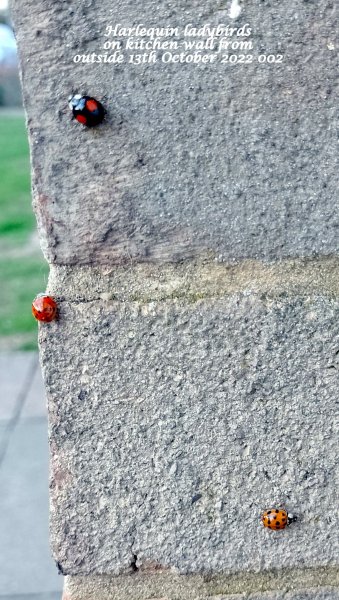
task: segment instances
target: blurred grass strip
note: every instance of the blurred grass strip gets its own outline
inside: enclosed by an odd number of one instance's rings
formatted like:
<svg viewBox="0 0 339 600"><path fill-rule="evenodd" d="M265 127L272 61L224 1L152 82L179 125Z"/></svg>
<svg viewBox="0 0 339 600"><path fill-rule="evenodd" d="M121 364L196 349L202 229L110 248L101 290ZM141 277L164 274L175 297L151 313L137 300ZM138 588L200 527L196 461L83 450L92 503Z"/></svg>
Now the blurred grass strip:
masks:
<svg viewBox="0 0 339 600"><path fill-rule="evenodd" d="M31 204L29 153L26 130L23 116L3 116L0 111L0 291L0 350L37 349L37 325L31 314L31 302L35 295L46 288L48 267L40 251L32 241L36 226Z"/></svg>
<svg viewBox="0 0 339 600"><path fill-rule="evenodd" d="M35 221L31 206L29 152L26 132L23 117L0 117L0 243L1 250L7 245L12 247L26 241L35 227Z"/></svg>
<svg viewBox="0 0 339 600"><path fill-rule="evenodd" d="M34 297L37 293L44 290L46 286L48 270L47 264L41 259L37 258L25 258L24 261L21 257L9 260L0 260L1 303L0 304L0 336L9 335L13 333L25 333L37 330L36 323L31 314L31 304Z"/></svg>

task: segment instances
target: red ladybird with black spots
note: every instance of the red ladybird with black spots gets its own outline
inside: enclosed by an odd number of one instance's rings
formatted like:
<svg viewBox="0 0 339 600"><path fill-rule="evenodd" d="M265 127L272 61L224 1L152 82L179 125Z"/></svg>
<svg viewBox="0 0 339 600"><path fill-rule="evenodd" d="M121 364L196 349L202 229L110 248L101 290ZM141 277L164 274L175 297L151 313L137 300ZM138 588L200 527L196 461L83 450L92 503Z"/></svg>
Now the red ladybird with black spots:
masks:
<svg viewBox="0 0 339 600"><path fill-rule="evenodd" d="M274 508L264 511L261 520L264 526L264 527L275 530L279 530L284 529L293 522L297 520L296 516L287 513L286 509L280 508Z"/></svg>
<svg viewBox="0 0 339 600"><path fill-rule="evenodd" d="M76 94L70 96L68 100L69 107L72 112L75 119L79 122L87 127L93 127L99 125L103 121L105 114L105 110L102 104L94 98L86 95Z"/></svg>
<svg viewBox="0 0 339 600"><path fill-rule="evenodd" d="M57 304L54 298L43 293L37 295L32 304L32 313L35 318L39 321L49 323L57 318Z"/></svg>

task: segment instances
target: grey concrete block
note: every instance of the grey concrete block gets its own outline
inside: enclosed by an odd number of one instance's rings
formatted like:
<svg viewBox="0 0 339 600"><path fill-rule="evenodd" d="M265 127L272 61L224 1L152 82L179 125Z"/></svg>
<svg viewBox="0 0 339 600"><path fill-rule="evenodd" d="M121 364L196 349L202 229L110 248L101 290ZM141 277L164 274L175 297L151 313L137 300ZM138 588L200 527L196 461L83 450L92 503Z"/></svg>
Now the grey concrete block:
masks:
<svg viewBox="0 0 339 600"><path fill-rule="evenodd" d="M161 568L183 573L228 572L336 564L338 559L336 492L338 474L336 422L339 372L331 366L338 352L338 302L327 297L271 297L239 293L225 298L203 300L187 303L186 299L150 303L103 301L72 303L60 302L60 320L40 328L40 340L49 404L52 463L52 540L55 557L67 574L120 573ZM283 504L300 519L284 531L274 532L261 528L260 515L265 508Z"/></svg>
<svg viewBox="0 0 339 600"><path fill-rule="evenodd" d="M55 600L51 593L58 593L60 598L63 578L57 575L57 569L51 557L49 545L48 506L48 458L47 423L45 419L32 419L19 424L11 435L9 446L4 461L1 465L0 476L0 597L17 599L25 596L28 600L42 598L46 600Z"/></svg>
<svg viewBox="0 0 339 600"><path fill-rule="evenodd" d="M229 19L229 4L209 0L199 4L194 0L173 3L145 0L141 6L128 0L81 3L56 3L52 0L13 0L12 7L20 53L33 164L34 200L44 251L50 262L59 264L128 263L132 261L173 261L210 252L221 261L248 257L272 260L282 257L328 255L338 252L338 173L335 88L338 60L334 42L339 20L332 1L283 0L273 7L269 1L245 0L239 20ZM223 23L239 27L247 22L252 29L254 61L250 64L165 64L160 60L153 65L73 63L74 55L101 52L107 25L119 22L128 27L141 21L148 26ZM72 122L67 106L67 95L75 90L88 93L102 99L108 110L107 122L94 132ZM256 57L263 53L285 55L282 64L259 64Z"/></svg>

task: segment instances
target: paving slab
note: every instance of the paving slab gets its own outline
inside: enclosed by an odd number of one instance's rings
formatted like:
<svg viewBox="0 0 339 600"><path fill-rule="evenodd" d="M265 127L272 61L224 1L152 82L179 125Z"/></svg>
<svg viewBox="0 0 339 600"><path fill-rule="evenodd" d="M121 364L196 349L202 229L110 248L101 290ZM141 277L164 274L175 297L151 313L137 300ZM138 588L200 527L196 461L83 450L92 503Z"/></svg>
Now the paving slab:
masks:
<svg viewBox="0 0 339 600"><path fill-rule="evenodd" d="M41 365L37 365L37 368L22 409L20 416L21 419L40 417L44 417L47 418L47 409L45 392L40 366Z"/></svg>
<svg viewBox="0 0 339 600"><path fill-rule="evenodd" d="M8 427L8 421L3 421L1 422L0 423L0 448L4 449L4 448L6 444L6 440L7 440L9 436Z"/></svg>
<svg viewBox="0 0 339 600"><path fill-rule="evenodd" d="M61 600L61 594L62 593L59 592L55 593L49 593L35 594L3 595L0 594L0 600Z"/></svg>
<svg viewBox="0 0 339 600"><path fill-rule="evenodd" d="M5 421L11 419L14 415L17 407L17 403L21 396L24 398L26 390L25 386L29 387L30 383L30 375L37 364L37 353L17 352L16 353L0 354L0 421Z"/></svg>
<svg viewBox="0 0 339 600"><path fill-rule="evenodd" d="M48 452L46 419L39 418L19 423L12 434L5 458L0 469L0 565L0 590L8 595L44 594L57 592L61 589L63 577L57 575L57 569L50 555L48 524L49 513L48 500Z"/></svg>

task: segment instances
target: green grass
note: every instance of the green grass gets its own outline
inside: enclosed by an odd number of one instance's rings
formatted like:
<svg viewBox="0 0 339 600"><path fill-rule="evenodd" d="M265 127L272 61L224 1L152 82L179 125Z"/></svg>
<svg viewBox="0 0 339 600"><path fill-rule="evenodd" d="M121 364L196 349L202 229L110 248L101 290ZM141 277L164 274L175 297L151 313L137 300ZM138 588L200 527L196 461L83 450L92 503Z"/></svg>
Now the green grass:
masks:
<svg viewBox="0 0 339 600"><path fill-rule="evenodd" d="M26 131L23 117L0 117L0 237L1 249L5 245L14 246L25 242L34 228L35 221L31 206L29 155Z"/></svg>
<svg viewBox="0 0 339 600"><path fill-rule="evenodd" d="M0 286L1 292L0 315L0 348L25 349L33 349L37 347L36 323L31 314L31 303L36 293L44 290L46 286L48 267L40 252L34 249L30 243L36 225L31 203L29 155L26 130L23 116L4 116L0 115Z"/></svg>
<svg viewBox="0 0 339 600"><path fill-rule="evenodd" d="M47 270L44 263L41 259L29 257L24 259L20 258L9 260L0 260L0 282L4 282L2 289L0 308L0 336L36 331L36 323L33 318L31 312L31 303L36 294L44 290L46 286Z"/></svg>

